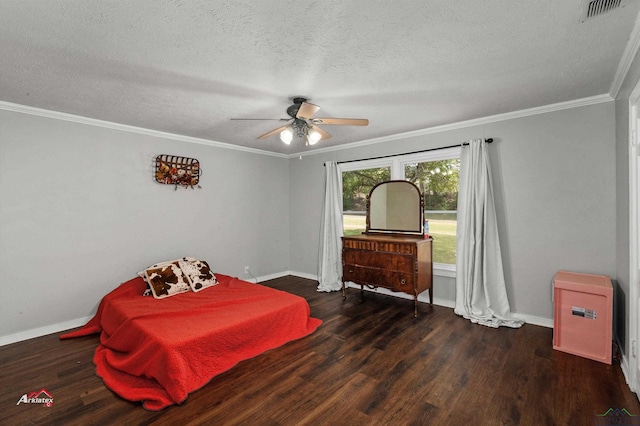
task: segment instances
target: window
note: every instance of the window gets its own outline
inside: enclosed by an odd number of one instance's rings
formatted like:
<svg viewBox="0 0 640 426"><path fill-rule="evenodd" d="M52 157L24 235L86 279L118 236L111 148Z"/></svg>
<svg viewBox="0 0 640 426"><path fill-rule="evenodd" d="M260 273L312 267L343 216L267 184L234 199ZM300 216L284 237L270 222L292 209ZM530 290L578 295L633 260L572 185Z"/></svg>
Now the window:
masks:
<svg viewBox="0 0 640 426"><path fill-rule="evenodd" d="M457 196L458 192L459 158L452 159L405 164L405 178L417 185L424 197L424 216L429 224L429 233L437 243L433 247L433 263L451 264L455 265L456 261Z"/></svg>
<svg viewBox="0 0 640 426"><path fill-rule="evenodd" d="M452 276L455 271L456 255L457 204L460 148L449 148L441 150L429 151L421 153L374 160L368 160L341 164L343 193L343 227L345 235L359 234L365 230L366 204L366 197L373 186L380 182L391 179L407 179L417 185L424 197L425 203L425 217L429 222L429 233L434 239L433 251L434 271L440 275Z"/></svg>
<svg viewBox="0 0 640 426"><path fill-rule="evenodd" d="M377 184L391 179L391 167L388 165L382 165L379 167L372 167L366 165L360 164L360 168L350 170L346 167L341 167L342 171L343 213L343 229L344 235L354 235L361 234L366 229L366 198L373 187Z"/></svg>

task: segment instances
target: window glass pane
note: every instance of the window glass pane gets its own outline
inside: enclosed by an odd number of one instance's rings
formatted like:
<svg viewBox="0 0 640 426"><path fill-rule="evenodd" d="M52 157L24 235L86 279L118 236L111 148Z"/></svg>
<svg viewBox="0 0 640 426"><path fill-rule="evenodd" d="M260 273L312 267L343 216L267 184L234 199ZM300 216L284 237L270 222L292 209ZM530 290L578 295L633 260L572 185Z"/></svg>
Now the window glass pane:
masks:
<svg viewBox="0 0 640 426"><path fill-rule="evenodd" d="M459 158L443 160L405 164L405 178L417 185L424 196L425 204L425 217L429 222L429 234L434 237L433 251L433 263L456 264L456 242L458 181L460 164Z"/></svg>
<svg viewBox="0 0 640 426"><path fill-rule="evenodd" d="M390 180L390 167L380 167L367 169L347 171L342 173L343 200L343 223L344 235L355 235L360 234L365 231L366 225L366 198L373 187L377 184L384 181Z"/></svg>

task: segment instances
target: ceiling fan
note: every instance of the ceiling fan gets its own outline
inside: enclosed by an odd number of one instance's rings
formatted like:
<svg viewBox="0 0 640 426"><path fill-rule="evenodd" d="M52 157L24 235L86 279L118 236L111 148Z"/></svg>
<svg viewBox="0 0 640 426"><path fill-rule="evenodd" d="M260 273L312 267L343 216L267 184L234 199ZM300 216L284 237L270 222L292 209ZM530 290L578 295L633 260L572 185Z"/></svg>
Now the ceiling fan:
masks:
<svg viewBox="0 0 640 426"><path fill-rule="evenodd" d="M307 99L302 97L296 97L286 111L290 118L286 119L278 119L281 121L288 121L289 123L261 135L256 139L264 139L276 134L280 133L280 139L287 145L292 142L294 135L301 138L306 138L306 145L315 145L318 141L331 138L331 135L317 125L350 125L367 126L369 122L367 119L339 118L311 118L321 107L307 102ZM234 120L271 120L269 119L231 119Z"/></svg>

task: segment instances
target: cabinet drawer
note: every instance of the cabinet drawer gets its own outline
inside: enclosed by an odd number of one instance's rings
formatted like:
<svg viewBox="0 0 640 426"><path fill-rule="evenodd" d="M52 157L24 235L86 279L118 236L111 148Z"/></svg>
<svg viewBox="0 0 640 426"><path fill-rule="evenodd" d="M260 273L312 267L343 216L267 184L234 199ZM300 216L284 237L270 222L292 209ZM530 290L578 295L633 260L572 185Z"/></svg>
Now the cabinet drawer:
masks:
<svg viewBox="0 0 640 426"><path fill-rule="evenodd" d="M388 270L364 266L349 264L343 265L343 281L351 281L356 283L378 287L382 287L397 291L401 291L413 294L414 274L400 271Z"/></svg>
<svg viewBox="0 0 640 426"><path fill-rule="evenodd" d="M351 239L347 237L343 237L343 247L350 249L364 251L368 251L389 252L393 253L415 255L417 250L415 242L407 242L387 240L373 240Z"/></svg>
<svg viewBox="0 0 640 426"><path fill-rule="evenodd" d="M409 273L412 273L415 269L415 257L411 255L407 255L395 253L357 250L343 249L343 262L347 264L362 265L374 268L387 269Z"/></svg>

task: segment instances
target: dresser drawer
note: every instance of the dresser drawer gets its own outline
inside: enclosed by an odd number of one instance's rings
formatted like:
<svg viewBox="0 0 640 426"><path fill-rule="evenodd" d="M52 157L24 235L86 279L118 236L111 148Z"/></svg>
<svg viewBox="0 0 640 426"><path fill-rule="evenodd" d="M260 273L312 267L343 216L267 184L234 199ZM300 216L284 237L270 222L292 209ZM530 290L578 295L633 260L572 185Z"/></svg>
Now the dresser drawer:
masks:
<svg viewBox="0 0 640 426"><path fill-rule="evenodd" d="M343 265L343 281L351 281L359 284L387 288L396 291L400 291L412 294L414 291L413 287L415 274L404 272L366 266L348 264Z"/></svg>
<svg viewBox="0 0 640 426"><path fill-rule="evenodd" d="M345 249L343 251L343 260L344 264L363 265L374 268L389 269L409 273L414 273L416 266L415 257L411 255L385 252Z"/></svg>
<svg viewBox="0 0 640 426"><path fill-rule="evenodd" d="M415 243L411 243L394 241L378 241L355 239L349 239L343 236L343 248L363 251L386 252L400 254L415 255L417 250Z"/></svg>

